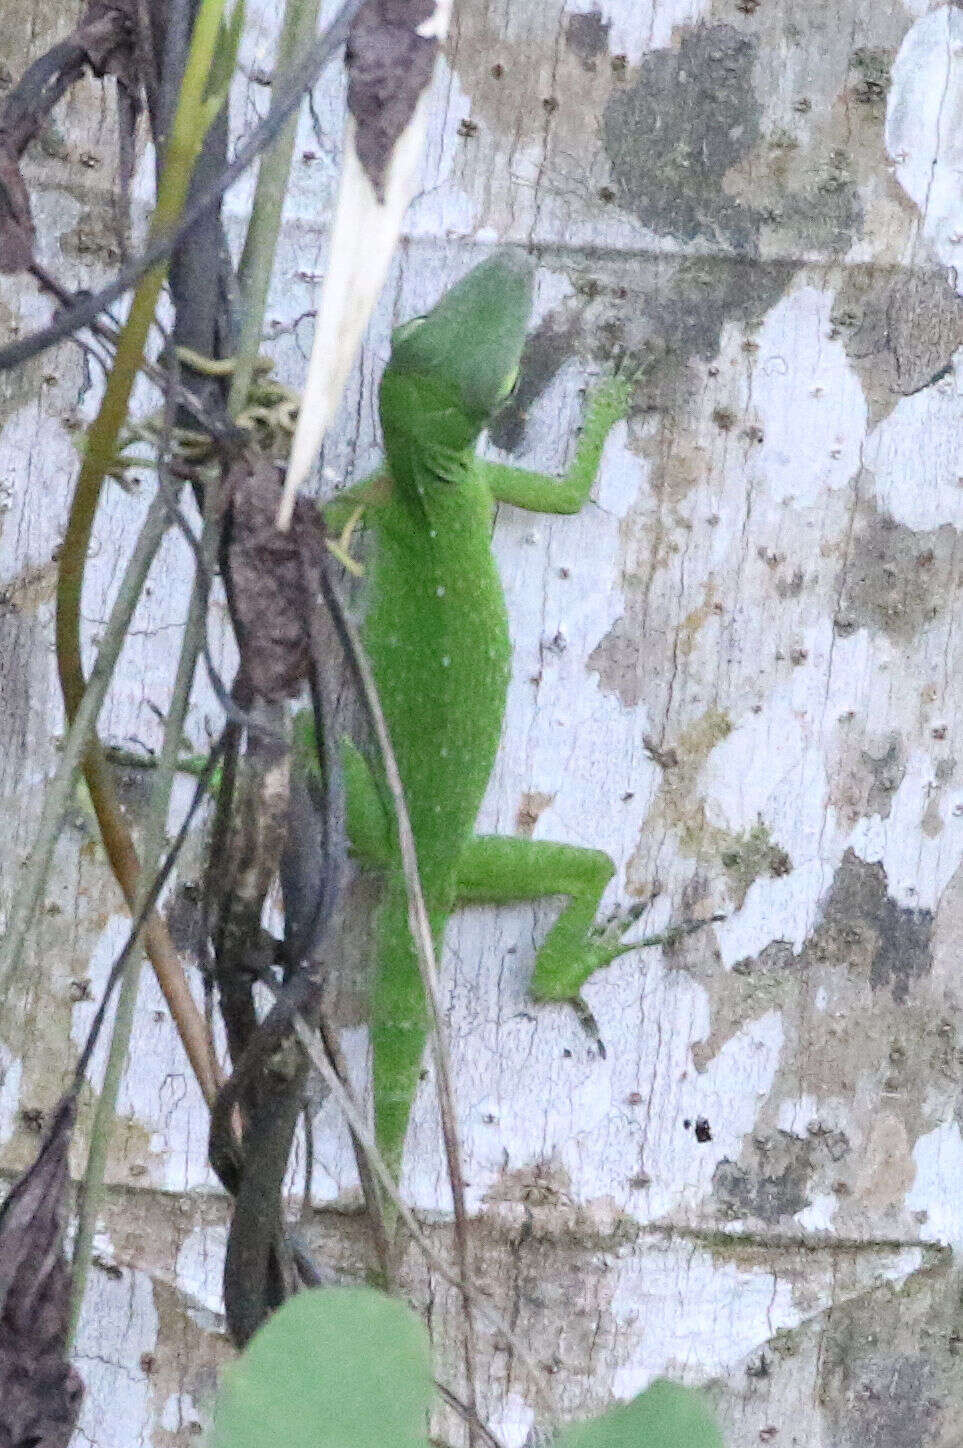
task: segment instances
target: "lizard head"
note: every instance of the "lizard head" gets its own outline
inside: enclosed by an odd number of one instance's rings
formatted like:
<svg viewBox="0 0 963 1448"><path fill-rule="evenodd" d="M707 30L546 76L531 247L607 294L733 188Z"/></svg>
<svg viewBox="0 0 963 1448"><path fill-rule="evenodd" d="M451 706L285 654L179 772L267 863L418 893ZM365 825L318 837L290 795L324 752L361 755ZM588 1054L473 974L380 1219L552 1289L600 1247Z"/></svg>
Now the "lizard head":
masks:
<svg viewBox="0 0 963 1448"><path fill-rule="evenodd" d="M382 385L382 415L385 422L385 397L399 404L391 409L397 425L399 408L404 414L417 411L417 426L439 432L438 441L457 447L471 446L498 407L505 401L515 385L532 305L533 269L530 260L507 252L498 254L478 265L448 291L428 314L397 327Z"/></svg>

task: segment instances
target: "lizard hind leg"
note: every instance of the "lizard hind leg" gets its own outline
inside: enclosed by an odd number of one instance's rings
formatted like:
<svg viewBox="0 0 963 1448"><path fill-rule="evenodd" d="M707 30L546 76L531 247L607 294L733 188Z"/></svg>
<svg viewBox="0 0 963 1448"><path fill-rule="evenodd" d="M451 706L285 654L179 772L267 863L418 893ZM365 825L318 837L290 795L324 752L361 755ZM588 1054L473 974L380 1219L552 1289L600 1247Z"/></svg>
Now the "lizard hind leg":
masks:
<svg viewBox="0 0 963 1448"><path fill-rule="evenodd" d="M616 869L604 852L575 846L510 837L482 836L471 839L459 859L457 904L496 903L561 895L569 899L537 954L530 991L538 1001L576 1001L583 983L596 971L636 945L624 942L624 932L635 920L628 920L622 928L596 921L601 898Z"/></svg>

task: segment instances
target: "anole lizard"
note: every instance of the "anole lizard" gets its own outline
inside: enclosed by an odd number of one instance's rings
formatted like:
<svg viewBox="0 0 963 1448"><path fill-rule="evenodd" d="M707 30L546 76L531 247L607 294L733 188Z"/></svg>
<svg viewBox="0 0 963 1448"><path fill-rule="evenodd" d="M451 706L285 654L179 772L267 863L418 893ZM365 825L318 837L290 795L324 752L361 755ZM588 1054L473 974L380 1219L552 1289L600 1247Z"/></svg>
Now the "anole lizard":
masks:
<svg viewBox="0 0 963 1448"><path fill-rule="evenodd" d="M548 513L576 513L587 499L609 430L626 413L629 383L617 376L604 382L592 395L572 466L562 479L483 460L475 452L480 435L516 382L532 301L532 269L527 261L503 254L483 262L450 290L429 314L396 328L379 394L386 463L379 473L349 489L325 509L326 522L338 529L361 505L374 542L366 580L367 606L363 631L402 779L416 844L419 870L436 947L440 948L448 916L459 905L567 895L568 903L537 954L531 988L535 1001L574 1001L589 975L635 945L623 942L624 927L595 927L600 898L615 870L609 856L597 850L514 837L475 836L474 827L499 742L510 672L511 651L505 602L490 543L495 502ZM377 920L371 1020L376 1135L389 1167L398 1170L426 1038L426 1009L408 918L392 810L378 776L353 745L343 746L349 840L355 857L385 874L385 892Z"/></svg>

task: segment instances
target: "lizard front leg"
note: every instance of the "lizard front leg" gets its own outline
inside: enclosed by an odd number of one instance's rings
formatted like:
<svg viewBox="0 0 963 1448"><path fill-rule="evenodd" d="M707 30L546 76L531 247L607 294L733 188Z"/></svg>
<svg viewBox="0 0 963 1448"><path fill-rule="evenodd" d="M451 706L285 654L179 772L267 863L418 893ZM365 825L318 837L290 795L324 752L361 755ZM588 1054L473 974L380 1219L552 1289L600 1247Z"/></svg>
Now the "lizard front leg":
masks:
<svg viewBox="0 0 963 1448"><path fill-rule="evenodd" d="M555 514L573 514L578 512L586 501L597 475L606 440L613 426L626 416L631 392L631 381L620 374L604 380L592 393L572 464L563 478L480 459L478 465L494 500L508 503L527 510Z"/></svg>

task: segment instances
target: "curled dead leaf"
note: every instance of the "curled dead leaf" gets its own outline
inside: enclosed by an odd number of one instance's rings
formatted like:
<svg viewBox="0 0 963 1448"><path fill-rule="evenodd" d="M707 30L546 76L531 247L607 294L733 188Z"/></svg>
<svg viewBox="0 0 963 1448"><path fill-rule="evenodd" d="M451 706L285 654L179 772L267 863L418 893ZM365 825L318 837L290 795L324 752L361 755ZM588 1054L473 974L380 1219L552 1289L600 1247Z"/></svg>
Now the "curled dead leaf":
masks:
<svg viewBox="0 0 963 1448"><path fill-rule="evenodd" d="M83 1383L66 1356L71 1281L62 1246L68 1205L69 1178L68 1155L75 1114L74 1097L62 1100L36 1160L14 1185L0 1209L0 1444L18 1448L29 1443L34 1448L66 1448L75 1426L83 1394Z"/></svg>
<svg viewBox="0 0 963 1448"><path fill-rule="evenodd" d="M283 471L267 459L242 458L234 465L227 477L227 491L232 503L228 556L244 674L253 690L272 703L294 694L307 676L310 658L309 620L317 597L323 532L317 509L308 499L298 499L291 530L281 533L274 524L283 482Z"/></svg>
<svg viewBox="0 0 963 1448"><path fill-rule="evenodd" d="M418 99L431 80L438 47L437 39L418 34L418 27L435 14L434 0L366 0L353 23L345 56L349 79L347 103L356 125L355 149L380 201L384 200L384 182L394 145L413 116Z"/></svg>

